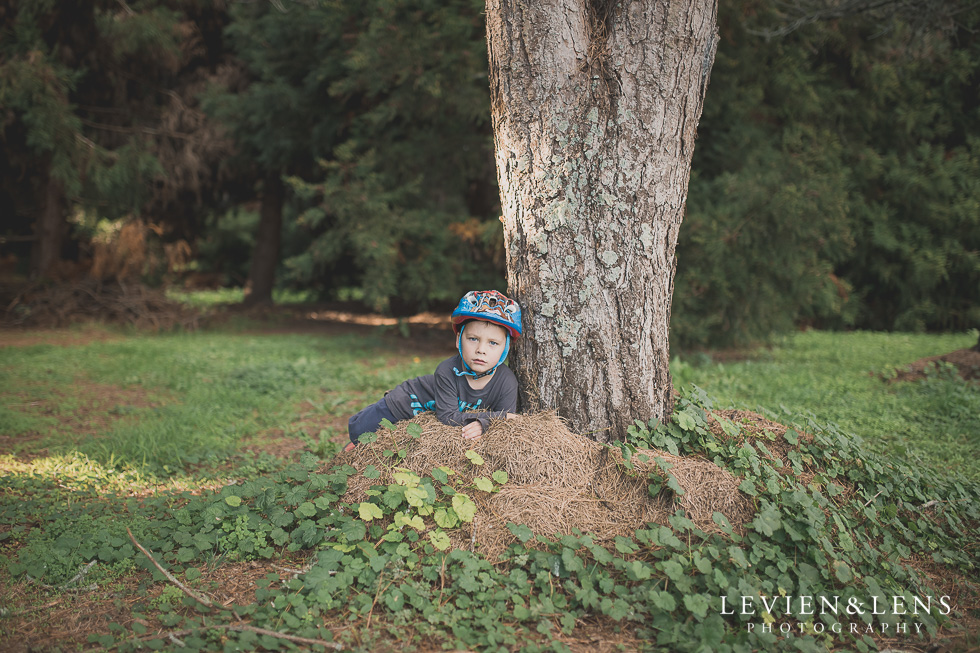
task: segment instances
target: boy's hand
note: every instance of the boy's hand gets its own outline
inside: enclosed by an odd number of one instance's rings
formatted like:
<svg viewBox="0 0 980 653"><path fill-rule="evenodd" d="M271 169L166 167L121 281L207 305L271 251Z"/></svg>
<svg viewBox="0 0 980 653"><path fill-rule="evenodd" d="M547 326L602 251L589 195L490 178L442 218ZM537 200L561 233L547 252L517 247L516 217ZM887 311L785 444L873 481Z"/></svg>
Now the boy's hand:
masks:
<svg viewBox="0 0 980 653"><path fill-rule="evenodd" d="M473 440L479 439L483 432L483 427L480 421L476 420L468 423L462 427L462 434L464 439Z"/></svg>

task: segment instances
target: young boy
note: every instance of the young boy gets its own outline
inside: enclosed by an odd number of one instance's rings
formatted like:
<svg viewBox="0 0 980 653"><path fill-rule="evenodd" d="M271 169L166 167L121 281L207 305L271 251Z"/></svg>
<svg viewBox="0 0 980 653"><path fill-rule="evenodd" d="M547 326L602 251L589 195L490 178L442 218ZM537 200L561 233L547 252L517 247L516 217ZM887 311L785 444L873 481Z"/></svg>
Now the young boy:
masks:
<svg viewBox="0 0 980 653"><path fill-rule="evenodd" d="M434 374L409 379L385 394L383 398L350 418L348 427L351 443L346 450L353 448L362 433L375 432L384 418L394 423L431 410L443 424L462 427L462 436L467 439L478 439L487 428L491 419L515 417L518 384L514 373L503 363L509 351L511 339L521 335L521 310L517 303L495 290L469 292L461 300L452 314L453 327L456 334L458 354L440 363Z"/></svg>

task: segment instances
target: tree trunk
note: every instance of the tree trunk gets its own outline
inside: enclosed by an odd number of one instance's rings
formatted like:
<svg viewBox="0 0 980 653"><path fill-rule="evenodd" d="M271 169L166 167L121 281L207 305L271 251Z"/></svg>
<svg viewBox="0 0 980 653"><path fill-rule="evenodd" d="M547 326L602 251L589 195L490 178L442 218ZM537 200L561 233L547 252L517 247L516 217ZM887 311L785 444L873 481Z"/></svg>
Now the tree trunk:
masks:
<svg viewBox="0 0 980 653"><path fill-rule="evenodd" d="M251 264L249 279L249 288L244 301L247 305L272 304L272 294L281 241L282 219L285 190L280 173L276 173L267 175L264 182L260 213L260 220L256 236L256 244Z"/></svg>
<svg viewBox="0 0 980 653"><path fill-rule="evenodd" d="M717 43L716 0L639 1L635 0L487 0L487 22L493 126L507 256L509 290L523 306L525 336L514 343L515 368L520 384L522 410L557 409L574 429L603 441L623 438L634 419L666 418L672 410L668 336L677 234L684 213L696 128Z"/></svg>
<svg viewBox="0 0 980 653"><path fill-rule="evenodd" d="M32 251L31 262L31 276L35 278L43 278L51 276L57 263L61 261L64 243L69 231L63 183L51 175L46 184L39 214L35 223L35 230L37 239Z"/></svg>

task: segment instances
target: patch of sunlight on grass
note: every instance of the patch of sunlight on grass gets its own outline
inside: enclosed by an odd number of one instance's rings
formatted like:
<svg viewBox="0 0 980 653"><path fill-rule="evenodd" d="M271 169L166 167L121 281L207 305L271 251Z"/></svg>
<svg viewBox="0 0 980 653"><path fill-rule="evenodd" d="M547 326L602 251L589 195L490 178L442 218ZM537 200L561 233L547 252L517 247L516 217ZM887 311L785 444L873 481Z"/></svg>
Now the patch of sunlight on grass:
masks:
<svg viewBox="0 0 980 653"><path fill-rule="evenodd" d="M104 463L76 451L24 460L9 454L0 455L0 479L11 490L34 481L46 481L52 483L60 490L68 492L92 492L122 496L145 496L160 492L199 491L206 488L219 488L230 483L227 478L217 478L213 475L198 476L184 475L159 478L140 469L129 467L121 467L111 458Z"/></svg>
<svg viewBox="0 0 980 653"><path fill-rule="evenodd" d="M226 304L236 304L244 302L244 288L219 288L218 289L185 291L174 289L168 289L166 293L168 298L199 308L206 308ZM315 301L316 297L312 292L287 289L278 289L273 291L273 300L275 304L290 304L305 303Z"/></svg>

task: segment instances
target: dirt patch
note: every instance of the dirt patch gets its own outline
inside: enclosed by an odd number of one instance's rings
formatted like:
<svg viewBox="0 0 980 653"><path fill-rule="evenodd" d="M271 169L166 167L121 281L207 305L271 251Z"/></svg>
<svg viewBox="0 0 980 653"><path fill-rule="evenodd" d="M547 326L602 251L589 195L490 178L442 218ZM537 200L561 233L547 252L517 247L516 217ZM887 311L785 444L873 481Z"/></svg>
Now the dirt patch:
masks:
<svg viewBox="0 0 980 653"><path fill-rule="evenodd" d="M42 382L31 382L16 390L6 390L0 394L0 398L8 407L28 415L47 419L49 423L53 421L54 425L47 432L35 431L14 435L0 434L0 454L13 453L29 459L44 454L45 450L32 449L31 444L47 438L55 431L66 437L66 441L75 443L99 438L121 421L135 418L130 414L136 409L161 407L163 401L152 396L142 387L126 388L79 379L71 387L70 393Z"/></svg>
<svg viewBox="0 0 980 653"><path fill-rule="evenodd" d="M894 381L911 381L925 378L927 368L942 363L948 363L956 367L960 376L966 380L975 380L980 381L980 352L975 349L961 349L943 355L923 358L918 360L907 366L896 370Z"/></svg>
<svg viewBox="0 0 980 653"><path fill-rule="evenodd" d="M31 651L77 650L91 647L87 640L89 633L108 634L112 622L130 630L137 621L145 625L147 638L158 636L164 639L174 628L165 626L152 616L138 617L133 614L158 614L161 602L169 602L178 613L189 616L194 613L180 604L181 593L169 583L152 581L149 572L137 572L89 591L57 592L26 582L7 584L6 606L15 606L0 631L0 650L16 653ZM221 606L248 605L255 602L256 581L271 573L285 580L292 576L295 567L303 567L306 556L293 555L276 561L226 563L215 569L202 568L203 575L193 586Z"/></svg>
<svg viewBox="0 0 980 653"><path fill-rule="evenodd" d="M16 328L0 329L0 348L9 347L25 347L39 345L48 345L62 347L84 346L97 342L118 341L123 337L97 325L86 325L80 328L46 329L36 329Z"/></svg>
<svg viewBox="0 0 980 653"><path fill-rule="evenodd" d="M244 439L241 444L241 448L246 452L256 455L263 453L269 454L282 459L294 462L299 460L302 453L308 450L306 443L298 438L285 435L280 428L275 430L263 433Z"/></svg>
<svg viewBox="0 0 980 653"><path fill-rule="evenodd" d="M941 566L925 556L917 556L902 562L912 568L935 593L937 599L931 603L940 610L946 611L942 604L936 605L939 597L947 597L946 602L952 609L951 619L953 623L950 627L941 628L934 638L927 644L923 643L915 647L909 647L909 638L894 638L874 637L880 649L928 651L930 653L979 653L980 648L977 644L977 635L980 631L980 584L965 579L963 575L951 569Z"/></svg>

